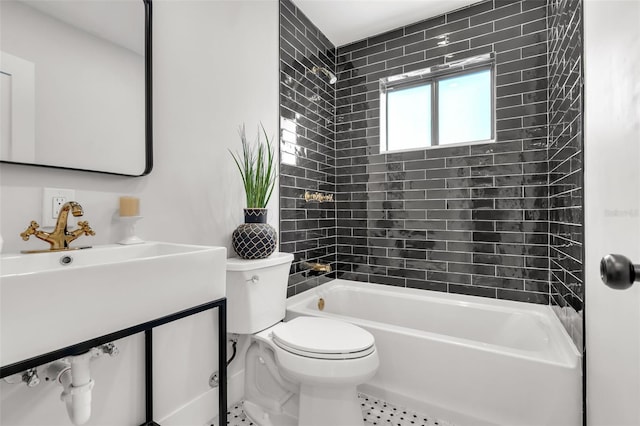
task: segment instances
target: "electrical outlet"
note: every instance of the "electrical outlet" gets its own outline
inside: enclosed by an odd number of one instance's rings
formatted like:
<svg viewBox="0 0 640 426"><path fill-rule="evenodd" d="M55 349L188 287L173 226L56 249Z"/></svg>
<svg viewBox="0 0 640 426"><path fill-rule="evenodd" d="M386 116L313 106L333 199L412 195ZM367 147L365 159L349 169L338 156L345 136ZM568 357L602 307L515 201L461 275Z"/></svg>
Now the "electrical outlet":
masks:
<svg viewBox="0 0 640 426"><path fill-rule="evenodd" d="M42 220L41 227L51 227L55 226L60 210L65 203L69 201L75 201L75 191L71 189L43 188L42 209Z"/></svg>
<svg viewBox="0 0 640 426"><path fill-rule="evenodd" d="M64 203L68 201L66 197L62 196L54 196L52 199L52 218L57 218Z"/></svg>

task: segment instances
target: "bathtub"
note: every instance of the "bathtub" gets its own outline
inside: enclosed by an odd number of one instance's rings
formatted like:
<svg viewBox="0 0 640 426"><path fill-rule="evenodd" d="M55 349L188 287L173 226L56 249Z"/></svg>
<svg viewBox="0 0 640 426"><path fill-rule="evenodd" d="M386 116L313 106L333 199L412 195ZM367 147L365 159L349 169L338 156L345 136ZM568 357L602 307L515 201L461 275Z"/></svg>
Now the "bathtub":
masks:
<svg viewBox="0 0 640 426"><path fill-rule="evenodd" d="M393 403L402 405L462 426L497 425L541 425L576 426L582 423L581 355L549 306L507 301L341 280L335 280L289 298L287 302L287 319L303 315L329 317L351 322L365 328L374 335L380 359L380 367L373 379L361 387L361 391ZM323 310L319 309L318 302L321 297L324 301Z"/></svg>

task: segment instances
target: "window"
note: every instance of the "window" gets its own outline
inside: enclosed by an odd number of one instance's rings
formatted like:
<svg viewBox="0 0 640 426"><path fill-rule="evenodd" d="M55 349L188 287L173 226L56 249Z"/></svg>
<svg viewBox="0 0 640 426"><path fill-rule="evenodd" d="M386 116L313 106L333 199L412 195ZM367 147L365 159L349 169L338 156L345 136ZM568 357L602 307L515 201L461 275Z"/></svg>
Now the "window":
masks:
<svg viewBox="0 0 640 426"><path fill-rule="evenodd" d="M388 150L411 149L417 149L431 144L431 83L418 86L398 89L387 94L387 128Z"/></svg>
<svg viewBox="0 0 640 426"><path fill-rule="evenodd" d="M494 90L493 67L486 56L463 61L460 65L451 64L445 69L428 69L380 80L381 107L380 114L381 138L381 151L393 151L419 149L431 146L463 143L492 140L494 130Z"/></svg>

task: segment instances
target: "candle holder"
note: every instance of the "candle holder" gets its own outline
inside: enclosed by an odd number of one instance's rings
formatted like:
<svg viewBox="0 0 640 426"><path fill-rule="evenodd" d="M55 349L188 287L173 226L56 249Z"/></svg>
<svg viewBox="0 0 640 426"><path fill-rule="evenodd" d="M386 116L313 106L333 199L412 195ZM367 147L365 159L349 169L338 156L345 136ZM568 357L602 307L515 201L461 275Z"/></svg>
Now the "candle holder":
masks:
<svg viewBox="0 0 640 426"><path fill-rule="evenodd" d="M144 243L145 242L136 235L135 228L137 223L143 216L120 216L120 221L124 222L125 228L125 237L117 243L123 245L128 245Z"/></svg>

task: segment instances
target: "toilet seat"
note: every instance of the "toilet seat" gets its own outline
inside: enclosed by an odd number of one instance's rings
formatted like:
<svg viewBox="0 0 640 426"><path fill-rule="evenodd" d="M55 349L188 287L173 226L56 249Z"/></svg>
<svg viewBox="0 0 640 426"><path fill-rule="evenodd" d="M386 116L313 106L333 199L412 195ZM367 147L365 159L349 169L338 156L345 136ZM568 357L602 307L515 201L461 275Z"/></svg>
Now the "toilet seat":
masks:
<svg viewBox="0 0 640 426"><path fill-rule="evenodd" d="M352 324L326 318L312 317L298 317L286 323L280 323L271 330L273 342L282 349L290 353L311 358L331 360L344 360L361 358L369 355L375 351L374 338L372 334L365 330Z"/></svg>

